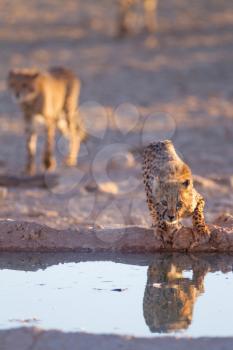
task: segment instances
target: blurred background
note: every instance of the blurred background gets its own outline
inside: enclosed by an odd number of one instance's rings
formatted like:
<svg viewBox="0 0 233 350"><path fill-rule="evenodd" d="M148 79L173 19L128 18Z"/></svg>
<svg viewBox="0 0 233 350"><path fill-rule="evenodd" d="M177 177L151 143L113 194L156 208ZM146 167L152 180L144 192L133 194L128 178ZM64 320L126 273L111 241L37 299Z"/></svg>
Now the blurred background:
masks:
<svg viewBox="0 0 233 350"><path fill-rule="evenodd" d="M145 33L143 20L142 1L138 0L127 19L128 33L119 38L119 2L115 0L45 0L0 0L0 42L1 54L0 77L0 172L5 176L22 173L25 162L25 140L19 107L13 103L5 82L9 69L15 67L38 67L42 69L55 65L71 68L82 81L80 112L86 124L90 137L81 148L78 167L74 169L59 168L60 183L58 187L45 189L10 187L6 199L0 202L0 216L43 222L55 227L62 227L79 225L126 224L150 224L140 172L141 150L148 141L171 138L180 154L193 170L197 188L207 197L207 218L212 221L217 213L226 212L233 213L233 41L233 0L158 0L156 29L154 33ZM56 150L58 162L66 146L61 137L57 136Z"/></svg>

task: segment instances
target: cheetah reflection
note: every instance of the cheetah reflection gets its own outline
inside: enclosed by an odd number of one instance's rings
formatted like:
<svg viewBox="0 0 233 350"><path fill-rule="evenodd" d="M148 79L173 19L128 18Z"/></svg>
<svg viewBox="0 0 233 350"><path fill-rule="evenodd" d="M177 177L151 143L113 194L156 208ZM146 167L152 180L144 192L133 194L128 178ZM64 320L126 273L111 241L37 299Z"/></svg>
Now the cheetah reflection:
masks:
<svg viewBox="0 0 233 350"><path fill-rule="evenodd" d="M204 292L204 278L207 272L206 266L199 266L195 263L193 267L193 275L192 279L183 277L183 272L184 268L179 266L173 256L161 257L161 259L157 259L148 267L147 282L144 294L143 305L143 310L145 321L151 332L164 333L173 332L187 329L192 322L193 310L196 299L200 294Z"/></svg>

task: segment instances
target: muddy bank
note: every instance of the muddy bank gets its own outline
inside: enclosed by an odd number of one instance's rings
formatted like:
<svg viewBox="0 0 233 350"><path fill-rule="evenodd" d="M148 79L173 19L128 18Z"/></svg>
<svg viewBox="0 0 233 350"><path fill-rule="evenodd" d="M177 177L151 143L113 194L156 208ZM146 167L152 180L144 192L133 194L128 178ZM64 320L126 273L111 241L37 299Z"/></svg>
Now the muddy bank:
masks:
<svg viewBox="0 0 233 350"><path fill-rule="evenodd" d="M7 221L4 220L0 222L0 251L38 251L42 252L67 251L89 251L96 252L100 251L111 252L130 252L135 253L154 252L164 250L159 242L155 237L152 230L141 226L128 226L104 228L86 227L81 227L75 230L59 230L35 223L29 222ZM179 251L187 250L188 251L196 251L207 252L211 251L222 252L233 252L233 216L224 216L218 218L215 223L209 226L211 233L209 242L198 246L193 246L194 240L194 235L192 229L183 227L175 234L172 246L165 247L165 250Z"/></svg>
<svg viewBox="0 0 233 350"><path fill-rule="evenodd" d="M1 350L10 350L14 349L21 350L69 350L89 350L96 349L96 345L103 350L115 350L119 349L124 350L129 350L133 349L138 350L155 350L168 349L172 350L201 349L205 350L209 349L216 350L222 348L226 350L232 350L233 338L205 338L193 339L177 338L171 337L167 338L152 338L152 339L128 337L109 335L95 335L80 333L65 333L57 331L45 331L35 328L22 328L16 330L0 331L0 338Z"/></svg>
<svg viewBox="0 0 233 350"><path fill-rule="evenodd" d="M148 266L156 261L167 260L165 261L171 260L174 265L179 267L182 270L188 270L192 269L194 264L208 269L208 271L215 272L220 271L224 273L232 271L233 261L233 253L225 253L218 254L218 252L185 254L182 252L176 252L145 254L140 254L113 252L99 252L91 254L87 253L65 252L57 252L53 253L45 252L1 252L0 257L0 269L4 269L20 271L33 271L44 270L52 266L68 263L93 262L112 262L130 265L144 266Z"/></svg>

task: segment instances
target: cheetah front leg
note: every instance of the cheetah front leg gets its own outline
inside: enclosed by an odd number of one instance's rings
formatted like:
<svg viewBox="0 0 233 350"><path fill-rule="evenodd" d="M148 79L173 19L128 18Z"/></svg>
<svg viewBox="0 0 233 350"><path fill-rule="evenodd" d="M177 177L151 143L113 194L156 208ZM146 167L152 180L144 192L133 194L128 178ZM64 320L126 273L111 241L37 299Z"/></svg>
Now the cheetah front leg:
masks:
<svg viewBox="0 0 233 350"><path fill-rule="evenodd" d="M155 205L153 196L148 193L147 194L147 203L150 214L152 221L152 227L154 231L155 236L161 243L164 248L164 236L165 238L167 228L165 223L160 216L160 215Z"/></svg>
<svg viewBox="0 0 233 350"><path fill-rule="evenodd" d="M70 121L69 130L69 153L67 158L66 159L66 165L71 166L76 166L77 164L77 157L79 153L80 145L81 142L78 131L77 124L74 119Z"/></svg>
<svg viewBox="0 0 233 350"><path fill-rule="evenodd" d="M52 119L47 122L46 129L46 138L45 145L43 162L46 170L54 170L56 166L56 161L54 157L54 149L55 137L55 133L56 129L55 128L55 124Z"/></svg>
<svg viewBox="0 0 233 350"><path fill-rule="evenodd" d="M195 235L195 241L196 241L193 246L208 242L210 236L210 232L205 222L204 211L205 202L203 198L201 197L198 201L195 209L194 210L192 217L192 221Z"/></svg>
<svg viewBox="0 0 233 350"><path fill-rule="evenodd" d="M36 165L35 160L37 141L37 136L35 132L31 132L27 137L27 153L28 153L26 169L26 173L30 175L34 175L36 171Z"/></svg>
<svg viewBox="0 0 233 350"><path fill-rule="evenodd" d="M155 236L162 242L163 248L167 244L169 240L167 240L168 233L168 229L166 223L163 221L159 219L158 218L156 227Z"/></svg>
<svg viewBox="0 0 233 350"><path fill-rule="evenodd" d="M158 0L144 0L143 4L144 6L144 18L145 26L146 30L150 33L154 33L156 31L157 23L157 12Z"/></svg>
<svg viewBox="0 0 233 350"><path fill-rule="evenodd" d="M35 158L36 154L37 140L37 136L32 123L28 123L27 125L26 123L26 139L27 159L26 166L25 170L26 174L32 175L35 174L36 170Z"/></svg>
<svg viewBox="0 0 233 350"><path fill-rule="evenodd" d="M175 232L178 230L179 226L180 225L167 225L167 224L162 217L162 216L159 210L157 210L157 220L156 235L160 240L163 244L163 247L170 248L172 247L173 239ZM159 207L159 202L158 205Z"/></svg>
<svg viewBox="0 0 233 350"><path fill-rule="evenodd" d="M157 227L157 221L158 223L157 216L157 211L155 206L154 203L153 197L148 194L147 197L147 203L150 214L152 221L152 228Z"/></svg>
<svg viewBox="0 0 233 350"><path fill-rule="evenodd" d="M130 11L135 0L118 0L119 13L118 16L118 36L121 37L125 36L128 32L127 20L129 16Z"/></svg>

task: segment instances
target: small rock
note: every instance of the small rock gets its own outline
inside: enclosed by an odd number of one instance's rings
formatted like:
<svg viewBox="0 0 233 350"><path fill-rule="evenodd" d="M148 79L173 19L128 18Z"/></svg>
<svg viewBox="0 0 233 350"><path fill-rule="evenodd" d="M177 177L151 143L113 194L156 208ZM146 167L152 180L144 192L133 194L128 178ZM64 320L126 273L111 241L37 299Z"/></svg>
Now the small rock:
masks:
<svg viewBox="0 0 233 350"><path fill-rule="evenodd" d="M132 153L128 152L125 153L125 154L121 156L121 155L113 157L110 162L109 167L111 169L120 169L131 168L135 166L135 159Z"/></svg>
<svg viewBox="0 0 233 350"><path fill-rule="evenodd" d="M30 323L39 322L39 319L35 317L27 319L12 319L8 320L11 322L15 322L25 324L29 323L30 325Z"/></svg>
<svg viewBox="0 0 233 350"><path fill-rule="evenodd" d="M49 217L59 217L58 212L51 210L39 210L32 208L32 209L28 211L27 215L30 217L38 217L42 216Z"/></svg>
<svg viewBox="0 0 233 350"><path fill-rule="evenodd" d="M233 216L231 214L227 213L223 213L217 217L214 221L213 223L216 225L218 225L224 227L232 227L233 225Z"/></svg>
<svg viewBox="0 0 233 350"><path fill-rule="evenodd" d="M96 192L98 188L96 182L92 181L88 182L85 186L85 190L88 192Z"/></svg>
<svg viewBox="0 0 233 350"><path fill-rule="evenodd" d="M106 193L117 194L118 192L118 187L116 183L112 182L103 182L98 185L98 189L102 192Z"/></svg>
<svg viewBox="0 0 233 350"><path fill-rule="evenodd" d="M44 212L44 216L51 217L58 217L59 215L60 214L56 211L52 210L47 210Z"/></svg>
<svg viewBox="0 0 233 350"><path fill-rule="evenodd" d="M98 185L95 181L91 181L85 185L85 190L92 193L93 191L93 193L98 191L98 192L114 194L117 194L119 191L118 187L116 183L111 181L105 182L99 182Z"/></svg>
<svg viewBox="0 0 233 350"><path fill-rule="evenodd" d="M116 289L112 289L111 291L118 292L122 292L127 290L127 288L121 289L123 288L114 288Z"/></svg>

